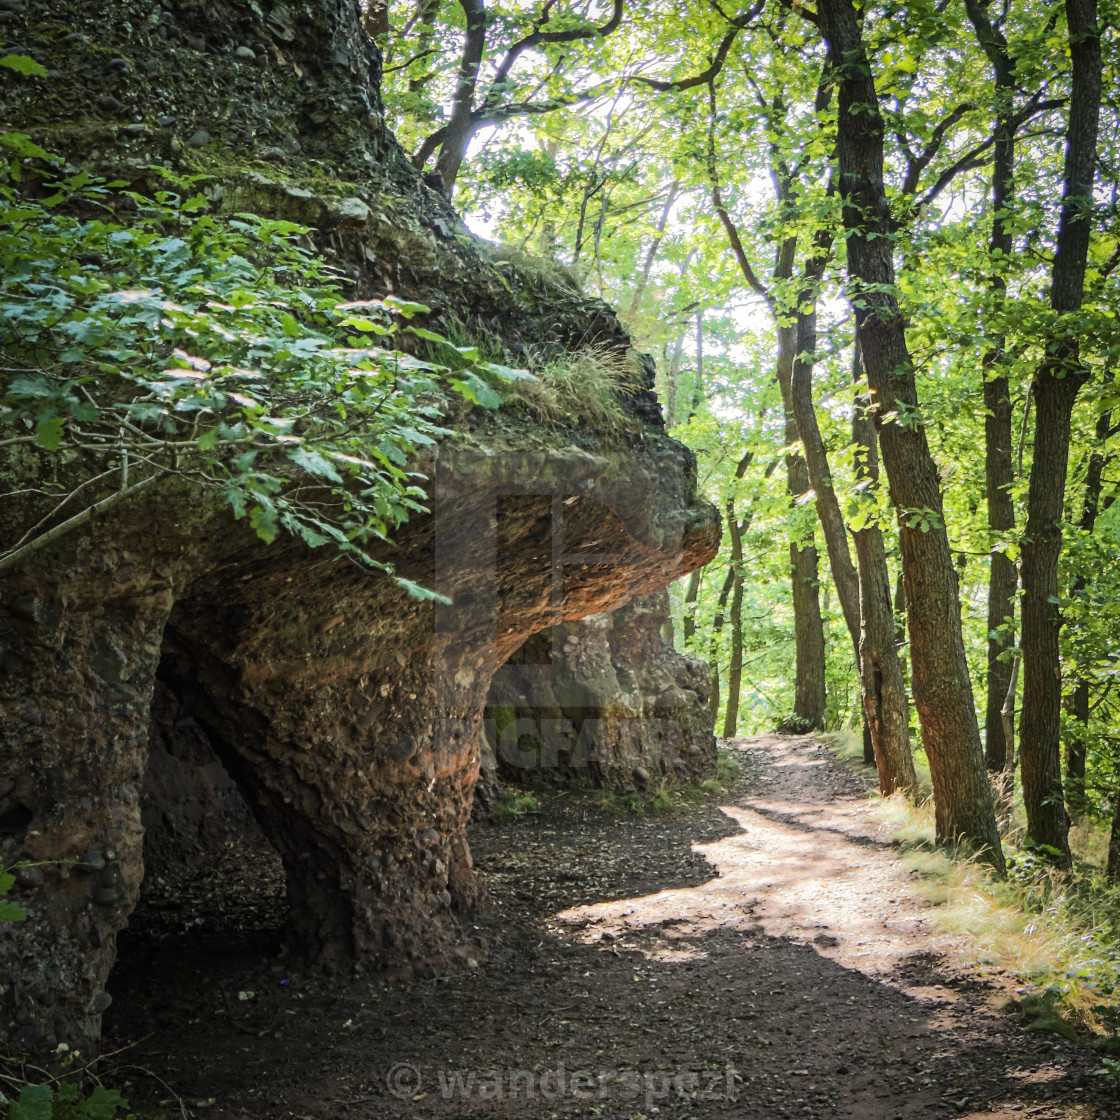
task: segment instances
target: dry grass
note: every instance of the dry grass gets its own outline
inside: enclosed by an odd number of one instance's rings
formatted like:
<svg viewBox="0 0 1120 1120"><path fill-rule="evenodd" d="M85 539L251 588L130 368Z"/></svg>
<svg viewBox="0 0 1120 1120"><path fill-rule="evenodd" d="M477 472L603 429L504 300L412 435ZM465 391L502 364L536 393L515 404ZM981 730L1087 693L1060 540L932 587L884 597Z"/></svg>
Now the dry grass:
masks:
<svg viewBox="0 0 1120 1120"><path fill-rule="evenodd" d="M533 370L535 380L514 382L504 388L505 395L523 403L533 416L544 425L553 428L567 419L592 428L609 428L635 432L641 424L624 409L622 401L644 388L641 370L622 351L602 347L587 347L554 359Z"/></svg>
<svg viewBox="0 0 1120 1120"><path fill-rule="evenodd" d="M965 954L977 964L994 967L1020 978L1027 987L1021 1002L1034 1027L1064 1033L1074 1027L1114 1036L1120 1026L1120 890L1108 887L1086 856L1101 848L1100 828L1084 824L1070 833L1080 872L1074 878L1058 872L1016 842L1021 839L1021 822L1017 819L1004 838L1010 868L1006 879L995 878L985 866L959 853L935 846L932 801L914 806L900 796L881 800L875 809L892 840L904 848L904 864L917 874L912 890L931 907L930 918L937 929L960 937Z"/></svg>

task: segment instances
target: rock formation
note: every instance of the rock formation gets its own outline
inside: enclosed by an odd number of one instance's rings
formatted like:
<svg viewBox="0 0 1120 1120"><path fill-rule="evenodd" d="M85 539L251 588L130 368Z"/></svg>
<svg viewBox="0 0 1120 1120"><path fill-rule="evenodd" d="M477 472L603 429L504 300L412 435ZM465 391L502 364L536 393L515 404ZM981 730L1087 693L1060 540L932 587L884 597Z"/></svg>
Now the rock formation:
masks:
<svg viewBox="0 0 1120 1120"><path fill-rule="evenodd" d="M267 547L227 510L172 482L159 484L0 575L0 868L26 860L17 894L28 920L0 928L0 1035L31 1049L96 1045L116 939L136 901L145 869L141 793L152 750L169 769L159 724L187 717L221 762L283 861L290 898L290 943L321 966L406 975L455 951L457 913L473 906L479 891L463 831L479 766L479 732L492 674L534 633L653 592L714 555L719 531L715 511L697 498L693 457L665 435L651 391L631 399L631 432L586 431L571 423L547 431L512 412L461 411L455 433L416 465L429 477L429 515L413 517L397 534L391 556L401 574L450 597L450 607L418 601L383 577L283 538ZM150 163L209 170L206 192L217 204L315 224L317 246L352 280L355 299L393 292L432 306L431 326L454 319L504 345L512 358L527 344L556 351L588 343L623 350L629 342L613 314L543 271L498 261L471 242L450 205L424 186L380 121L376 59L350 0L312 0L272 5L118 0L98 6L50 0L19 16L19 43L66 80L12 79L0 93L2 117L75 164L147 188ZM19 538L45 510L40 497L7 498L0 513L0 550ZM27 488L26 462L5 451L0 468L5 493Z"/></svg>
<svg viewBox="0 0 1120 1120"><path fill-rule="evenodd" d="M533 635L495 675L487 699L482 766L487 787L500 779L592 784L621 790L646 791L664 781L696 781L715 773L716 747L709 701L710 673L706 663L679 653L661 636L669 611L667 591L633 599L613 612L596 615Z"/></svg>

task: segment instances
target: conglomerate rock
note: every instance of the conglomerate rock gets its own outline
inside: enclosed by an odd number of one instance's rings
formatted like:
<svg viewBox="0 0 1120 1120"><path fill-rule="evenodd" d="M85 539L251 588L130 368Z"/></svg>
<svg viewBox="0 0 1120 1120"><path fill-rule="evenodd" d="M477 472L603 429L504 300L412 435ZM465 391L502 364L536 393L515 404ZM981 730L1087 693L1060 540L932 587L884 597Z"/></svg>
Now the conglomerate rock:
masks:
<svg viewBox="0 0 1120 1120"><path fill-rule="evenodd" d="M495 675L487 699L481 783L487 789L500 779L589 784L623 790L647 790L664 781L696 781L715 773L716 749L710 705L710 673L707 663L678 653L662 636L662 628L669 615L668 593L662 591L636 598L612 612L596 615L533 635Z"/></svg>
<svg viewBox="0 0 1120 1120"><path fill-rule="evenodd" d="M716 512L697 497L694 460L665 434L651 392L631 399L632 431L588 431L566 422L547 432L516 413L461 410L447 419L456 432L414 465L428 476L429 514L411 519L382 554L401 574L450 597L450 607L415 600L386 578L284 538L266 547L225 507L170 479L76 529L0 576L0 868L24 861L16 896L28 919L0 929L0 1036L37 1051L63 1043L95 1049L117 934L128 923L144 874L143 812L164 841L191 836L190 805L160 807L160 784L180 765L209 766L207 748L216 755L284 862L293 947L324 968L373 969L400 976L439 961L455 949L458 917L480 893L463 831L479 766L479 732L491 676L531 634L650 593L712 557L719 539ZM19 43L67 80L11 79L0 91L3 118L77 165L148 189L150 163L210 170L205 189L216 205L316 224L315 243L350 279L354 299L394 293L432 305L431 325L453 318L516 353L531 345L545 352L591 344L622 351L629 341L608 307L558 282L551 271L495 261L471 241L449 205L424 186L380 120L375 52L362 35L356 3L310 0L287 4L45 0L19 14ZM0 510L0 551L22 537L54 501L27 491L47 459L7 448L0 463L5 500ZM274 131L296 141L283 169L255 162ZM168 743L166 724L190 716L193 743ZM233 48L247 40L266 64L249 67ZM158 758L145 810L141 795L152 751Z"/></svg>

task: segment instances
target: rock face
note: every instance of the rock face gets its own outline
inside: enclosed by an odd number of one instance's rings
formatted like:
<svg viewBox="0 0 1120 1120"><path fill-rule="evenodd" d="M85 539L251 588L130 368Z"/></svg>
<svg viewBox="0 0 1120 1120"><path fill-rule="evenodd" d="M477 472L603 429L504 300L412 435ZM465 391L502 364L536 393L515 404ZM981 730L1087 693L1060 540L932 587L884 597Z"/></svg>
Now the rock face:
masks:
<svg viewBox="0 0 1120 1120"><path fill-rule="evenodd" d="M705 662L679 654L662 636L662 627L669 615L668 592L661 591L634 599L613 612L596 615L533 635L495 675L487 699L482 765L484 789L503 779L589 784L623 790L648 790L664 781L696 781L715 773L716 748L709 702L711 673Z"/></svg>
<svg viewBox="0 0 1120 1120"><path fill-rule="evenodd" d="M480 896L463 830L479 768L479 735L491 677L531 635L653 592L714 555L720 531L714 510L697 498L693 457L665 435L651 392L630 402L637 425L628 433L585 431L570 423L546 432L519 415L473 411L455 416L456 431L416 466L428 476L430 514L409 520L386 551L401 574L450 598L449 607L416 601L387 579L284 538L267 547L227 511L168 481L80 527L0 577L0 868L28 859L43 865L22 875L18 897L28 920L0 927L0 1035L28 1048L96 1047L116 938L135 904L144 874L144 815L163 849L207 841L190 803L172 804L176 770L200 770L220 801L225 780L209 760L212 750L283 861L291 907L290 944L320 966L407 974L454 954L458 919ZM196 160L184 140L204 128L227 162L206 189L219 204L319 223L318 247L352 277L355 299L393 292L425 303L501 341L513 355L523 338L547 351L587 343L623 349L629 342L610 309L529 268L497 268L467 239L451 207L425 188L379 120L375 53L362 37L356 4L335 0L261 6L116 2L93 7L50 0L21 29L20 44L74 78L38 92L21 78L0 93L4 118L91 171L122 176L143 190L146 164ZM283 183L246 162L261 152L256 120L320 163L292 162ZM0 550L11 547L50 507L30 494L0 508ZM27 464L6 450L0 464L5 492L27 487ZM131 73L96 79L99 58L127 57ZM326 189L311 174L326 161L349 181ZM238 42L270 60L263 67L236 55ZM157 129L142 122L162 107L173 123ZM213 826L236 827L237 800L229 796L230 815Z"/></svg>

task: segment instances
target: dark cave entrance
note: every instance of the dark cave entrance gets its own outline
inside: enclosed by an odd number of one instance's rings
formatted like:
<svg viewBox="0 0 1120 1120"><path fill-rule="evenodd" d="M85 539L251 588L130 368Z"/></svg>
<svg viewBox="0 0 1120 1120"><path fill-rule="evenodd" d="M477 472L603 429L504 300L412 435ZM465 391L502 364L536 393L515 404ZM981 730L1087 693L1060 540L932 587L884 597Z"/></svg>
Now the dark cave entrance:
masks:
<svg viewBox="0 0 1120 1120"><path fill-rule="evenodd" d="M117 941L117 959L106 986L115 1001L105 1018L104 1031L132 1035L153 1025L171 1009L151 1006L150 992L165 989L171 976L186 974L187 979L173 988L189 990L194 974L200 984L224 968L273 961L282 951L289 909L284 864L247 803L253 791L242 787L231 773L236 762L231 748L200 713L197 695L183 685L183 659L174 657L174 642L166 639L151 703L148 764L141 799L145 873L136 907Z"/></svg>

